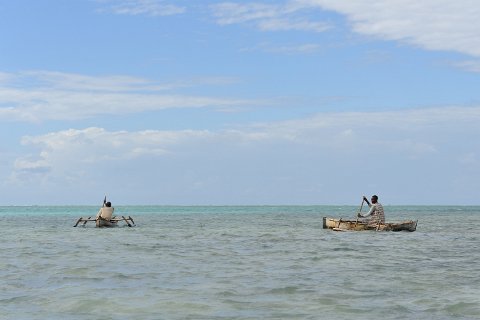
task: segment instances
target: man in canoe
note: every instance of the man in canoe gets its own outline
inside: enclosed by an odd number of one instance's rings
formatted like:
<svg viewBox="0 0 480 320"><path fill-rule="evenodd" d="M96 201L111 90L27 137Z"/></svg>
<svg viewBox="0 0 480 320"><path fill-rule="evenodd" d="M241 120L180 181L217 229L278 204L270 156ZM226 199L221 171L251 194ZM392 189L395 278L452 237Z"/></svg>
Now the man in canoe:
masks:
<svg viewBox="0 0 480 320"><path fill-rule="evenodd" d="M96 226L99 227L109 227L115 225L110 222L110 220L112 217L114 210L115 209L111 206L111 202L106 202L105 198L104 203L104 204L97 214L96 219Z"/></svg>
<svg viewBox="0 0 480 320"><path fill-rule="evenodd" d="M365 196L363 196L363 200L367 203L370 209L368 213L366 215L362 215L358 212L358 217L363 218L365 218L365 222L369 224L376 224L380 223L384 224L385 222L385 218L383 206L378 202L378 196L374 194L371 198L371 204Z"/></svg>

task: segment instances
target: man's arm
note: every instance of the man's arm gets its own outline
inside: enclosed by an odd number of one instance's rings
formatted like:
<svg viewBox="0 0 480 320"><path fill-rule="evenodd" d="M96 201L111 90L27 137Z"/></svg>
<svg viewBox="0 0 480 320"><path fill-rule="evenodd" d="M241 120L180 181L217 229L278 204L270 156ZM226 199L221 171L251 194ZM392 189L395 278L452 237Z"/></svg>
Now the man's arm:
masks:
<svg viewBox="0 0 480 320"><path fill-rule="evenodd" d="M371 205L366 196L363 196L363 200L366 202L369 207L371 207Z"/></svg>
<svg viewBox="0 0 480 320"><path fill-rule="evenodd" d="M375 210L376 207L372 205L369 204L370 208L369 212L365 215L363 216L366 217L370 216L374 214Z"/></svg>
<svg viewBox="0 0 480 320"><path fill-rule="evenodd" d="M372 215L375 211L375 206L370 204L368 200L367 200L365 196L364 197L364 201L366 201L368 205L370 208L370 209L367 214L363 215L362 216L359 212L358 214L358 217L367 217Z"/></svg>

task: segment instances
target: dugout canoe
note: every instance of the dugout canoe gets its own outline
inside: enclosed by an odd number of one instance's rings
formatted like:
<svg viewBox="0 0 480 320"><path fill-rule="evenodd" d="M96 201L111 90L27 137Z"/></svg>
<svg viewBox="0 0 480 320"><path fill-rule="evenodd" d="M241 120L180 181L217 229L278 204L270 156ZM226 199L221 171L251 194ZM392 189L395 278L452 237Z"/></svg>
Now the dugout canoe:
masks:
<svg viewBox="0 0 480 320"><path fill-rule="evenodd" d="M339 219L324 217L323 220L323 229L331 229L337 231L364 231L368 230L377 231L407 231L412 232L416 230L418 220L414 221L410 220L380 224L370 224L356 220L346 219Z"/></svg>

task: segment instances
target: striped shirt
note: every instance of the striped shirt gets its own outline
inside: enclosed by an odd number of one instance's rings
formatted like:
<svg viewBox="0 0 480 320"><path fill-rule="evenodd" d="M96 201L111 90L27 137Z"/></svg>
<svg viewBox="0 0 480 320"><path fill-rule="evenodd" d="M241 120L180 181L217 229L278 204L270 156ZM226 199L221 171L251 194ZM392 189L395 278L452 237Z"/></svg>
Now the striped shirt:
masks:
<svg viewBox="0 0 480 320"><path fill-rule="evenodd" d="M370 217L368 219L368 223L371 224L385 223L385 218L383 206L379 203L378 202L370 205L370 209L368 213L364 216L366 217Z"/></svg>

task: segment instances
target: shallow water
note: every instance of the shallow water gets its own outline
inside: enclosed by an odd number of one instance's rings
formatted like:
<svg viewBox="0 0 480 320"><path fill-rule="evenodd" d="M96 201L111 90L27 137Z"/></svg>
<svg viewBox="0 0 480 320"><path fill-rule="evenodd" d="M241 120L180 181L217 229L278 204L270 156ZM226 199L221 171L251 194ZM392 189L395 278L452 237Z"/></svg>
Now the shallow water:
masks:
<svg viewBox="0 0 480 320"><path fill-rule="evenodd" d="M132 215L137 225L133 228L123 227L108 229L89 227L72 227L80 216L96 215L97 207L0 207L1 238L0 265L0 319L363 319L480 319L480 260L479 245L480 207L385 207L388 221L419 219L417 232L337 232L322 229L322 216L352 218L357 208L348 206L182 207L130 206L116 208L116 214Z"/></svg>

